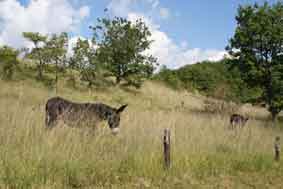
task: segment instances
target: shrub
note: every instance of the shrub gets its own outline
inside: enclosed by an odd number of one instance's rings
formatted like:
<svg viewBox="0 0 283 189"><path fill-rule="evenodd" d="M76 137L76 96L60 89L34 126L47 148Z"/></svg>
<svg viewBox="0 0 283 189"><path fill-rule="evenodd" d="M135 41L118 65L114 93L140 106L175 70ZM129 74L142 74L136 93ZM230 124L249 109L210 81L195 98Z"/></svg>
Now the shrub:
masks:
<svg viewBox="0 0 283 189"><path fill-rule="evenodd" d="M12 48L5 46L4 47L0 47L0 60L2 64L2 79L11 80L12 78L18 63L17 57L19 53L18 51Z"/></svg>

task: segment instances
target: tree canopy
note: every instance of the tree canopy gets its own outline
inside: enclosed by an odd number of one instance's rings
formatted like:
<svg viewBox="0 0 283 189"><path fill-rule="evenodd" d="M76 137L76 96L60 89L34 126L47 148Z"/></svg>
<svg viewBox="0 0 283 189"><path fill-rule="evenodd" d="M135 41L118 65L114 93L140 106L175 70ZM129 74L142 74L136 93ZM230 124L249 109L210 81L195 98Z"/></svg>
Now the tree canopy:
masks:
<svg viewBox="0 0 283 189"><path fill-rule="evenodd" d="M19 51L7 46L2 46L4 47L0 47L0 62L2 65L2 74L3 74L2 78L5 79L12 79L14 72L16 67L19 62L17 58Z"/></svg>
<svg viewBox="0 0 283 189"><path fill-rule="evenodd" d="M241 72L241 75L245 82L252 86L257 86L261 88L262 92L261 96L268 106L268 109L271 113L274 121L277 115L283 108L283 3L278 2L270 5L267 2L262 5L257 4L245 6L240 6L236 17L237 25L234 36L231 39L227 49L232 57L236 59L236 65Z"/></svg>
<svg viewBox="0 0 283 189"><path fill-rule="evenodd" d="M71 58L70 66L75 69L79 70L80 74L81 80L84 81L88 82L88 86L90 87L94 85L96 78L97 80L98 67L95 55L95 50L87 39L80 39L79 37L76 44L73 49L74 53L74 54Z"/></svg>
<svg viewBox="0 0 283 189"><path fill-rule="evenodd" d="M110 76L114 76L116 79L116 84L118 84L123 80L132 85L138 87L142 84L142 79L147 78L153 73L156 60L153 56L144 54L144 51L149 48L152 41L148 38L152 35L144 22L140 19L135 22L132 22L126 19L118 17L116 17L112 20L104 18L102 19L98 19L98 24L92 28L94 32L93 42L97 43L98 47L96 54L99 62L100 62L104 65Z"/></svg>
<svg viewBox="0 0 283 189"><path fill-rule="evenodd" d="M46 55L43 51L43 46L45 45L47 38L48 37L37 32L24 32L23 35L23 37L33 43L34 47L28 54L27 56L32 59L37 63L38 73L38 79L42 80L43 78L43 73L46 56L45 58L45 54Z"/></svg>

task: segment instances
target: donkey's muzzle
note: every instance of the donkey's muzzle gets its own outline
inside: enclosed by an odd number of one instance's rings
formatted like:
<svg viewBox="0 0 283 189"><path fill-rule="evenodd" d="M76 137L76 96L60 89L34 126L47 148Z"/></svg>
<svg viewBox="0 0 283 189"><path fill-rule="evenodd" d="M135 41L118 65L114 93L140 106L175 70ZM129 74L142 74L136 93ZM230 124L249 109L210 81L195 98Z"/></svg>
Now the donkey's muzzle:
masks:
<svg viewBox="0 0 283 189"><path fill-rule="evenodd" d="M114 128L111 130L113 135L115 135L119 133L119 128Z"/></svg>

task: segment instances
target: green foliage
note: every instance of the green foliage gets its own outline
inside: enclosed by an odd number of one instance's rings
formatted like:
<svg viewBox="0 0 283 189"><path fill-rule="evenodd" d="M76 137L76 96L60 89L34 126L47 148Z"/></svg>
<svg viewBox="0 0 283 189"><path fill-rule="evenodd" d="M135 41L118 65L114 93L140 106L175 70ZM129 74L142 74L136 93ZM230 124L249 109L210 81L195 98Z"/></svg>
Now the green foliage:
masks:
<svg viewBox="0 0 283 189"><path fill-rule="evenodd" d="M231 100L238 102L256 102L261 91L254 87L249 88L242 79L238 68L233 66L234 60L225 59L217 62L212 62L206 61L199 63L185 66L176 70L170 70L164 67L154 76L154 79L162 81L174 89L184 89L190 91L196 90L200 92L204 95L215 97L215 98Z"/></svg>
<svg viewBox="0 0 283 189"><path fill-rule="evenodd" d="M252 6L240 6L236 18L237 24L238 24L233 37L230 41L229 45L227 49L232 56L237 59L236 64L241 73L241 76L246 83L250 86L256 86L262 90L261 99L268 104L269 108L268 109L271 113L275 121L276 116L283 108L283 28L283 4L280 2L270 5L266 2L261 6L255 4Z"/></svg>
<svg viewBox="0 0 283 189"><path fill-rule="evenodd" d="M2 79L4 79L11 80L15 71L15 70L17 67L18 62L17 57L19 53L18 51L12 48L5 46L1 47L0 48L0 64L2 64L1 69L2 67L1 73L2 71Z"/></svg>
<svg viewBox="0 0 283 189"><path fill-rule="evenodd" d="M75 47L73 48L74 54L72 58L71 57L70 65L71 67L76 69L80 71L81 80L84 81L88 82L88 86L90 87L94 85L97 78L98 71L98 67L95 55L95 51L91 46L88 40L84 40L79 38L77 42Z"/></svg>
<svg viewBox="0 0 283 189"><path fill-rule="evenodd" d="M46 41L46 45L43 47L42 51L43 50L46 63L48 63L54 65L55 65L55 75L56 91L57 89L59 73L63 73L65 71L67 59L66 57L68 41L68 37L67 33L62 33L59 35L54 34Z"/></svg>
<svg viewBox="0 0 283 189"><path fill-rule="evenodd" d="M139 88L144 80L150 77L153 73L156 60L153 56L145 55L144 51L148 49L151 42L149 39L150 33L144 22L138 20L134 23L122 18L115 17L114 19L98 19L98 24L90 29L95 33L91 43L87 40L78 39L76 46L72 49L74 50L74 55L68 59L66 55L67 51L68 38L67 33L62 33L59 35L54 34L50 36L46 36L39 33L27 32L23 33L24 38L32 42L34 47L26 53L27 57L37 64L37 78L43 82L43 72L55 71L56 90L57 88L58 78L60 73L64 73L66 66L72 69L78 70L80 74L80 79L87 82L89 87L96 86L108 85L112 81L105 78L116 78L116 83L119 84L122 80L124 85L134 86ZM97 48L93 48L95 44ZM48 64L53 66L45 66ZM54 65L55 69L51 69ZM71 79L72 83L75 79Z"/></svg>
<svg viewBox="0 0 283 189"><path fill-rule="evenodd" d="M156 73L153 79L161 81L168 85L170 87L174 89L181 89L183 88L183 84L179 77L178 76L177 71L168 69L166 66L162 66L157 75Z"/></svg>
<svg viewBox="0 0 283 189"><path fill-rule="evenodd" d="M144 51L149 48L151 42L149 38L151 34L148 28L142 20L138 20L134 23L123 18L116 17L112 20L108 19L98 19L98 23L97 26L91 27L94 32L93 42L97 43L99 48L98 48L96 53L99 62L103 64L105 68L109 73L108 75L116 78L116 84L118 84L123 80L127 82L127 84L132 85L139 88L144 79L149 77L153 74L154 66L156 59L152 56L148 56L144 54Z"/></svg>
<svg viewBox="0 0 283 189"><path fill-rule="evenodd" d="M186 84L187 81L190 81L191 85L198 90L203 92L210 93L214 90L216 86L218 81L224 80L223 76L224 68L225 67L220 64L216 64L213 66L209 65L214 63L206 62L205 62L191 66L186 66L178 70L179 75L181 82L182 80ZM185 87L187 86L189 85L185 85Z"/></svg>
<svg viewBox="0 0 283 189"><path fill-rule="evenodd" d="M37 78L42 81L46 83L50 86L54 85L54 82L56 85L56 90L57 92L57 88L59 73L64 73L67 62L66 53L67 53L68 37L67 33L62 33L58 35L56 34L52 34L52 35L48 37L39 33L25 32L24 31L23 36L34 44L34 48L30 50L31 51L27 53L27 57L33 60L37 65L38 74ZM55 72L55 82L50 79L47 78L46 77L44 81L43 75L43 71L47 69L46 64L54 65L54 68L50 71Z"/></svg>
<svg viewBox="0 0 283 189"><path fill-rule="evenodd" d="M23 37L33 43L34 47L27 55L28 58L32 59L37 63L38 75L38 79L41 80L43 79L43 73L45 61L47 59L46 54L49 54L44 51L43 46L45 45L47 38L48 37L37 32L24 32L23 35Z"/></svg>

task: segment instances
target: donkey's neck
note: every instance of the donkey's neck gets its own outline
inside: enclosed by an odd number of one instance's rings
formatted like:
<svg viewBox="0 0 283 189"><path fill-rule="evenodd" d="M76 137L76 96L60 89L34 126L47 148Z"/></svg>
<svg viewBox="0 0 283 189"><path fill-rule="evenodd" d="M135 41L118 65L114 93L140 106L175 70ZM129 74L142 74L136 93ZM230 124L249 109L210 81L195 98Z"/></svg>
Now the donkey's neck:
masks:
<svg viewBox="0 0 283 189"><path fill-rule="evenodd" d="M116 110L115 109L109 106L102 103L96 103L98 104L94 104L90 105L94 108L94 112L95 111L97 116L99 116L99 118L103 120L107 120L111 114L114 114L112 113Z"/></svg>

